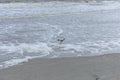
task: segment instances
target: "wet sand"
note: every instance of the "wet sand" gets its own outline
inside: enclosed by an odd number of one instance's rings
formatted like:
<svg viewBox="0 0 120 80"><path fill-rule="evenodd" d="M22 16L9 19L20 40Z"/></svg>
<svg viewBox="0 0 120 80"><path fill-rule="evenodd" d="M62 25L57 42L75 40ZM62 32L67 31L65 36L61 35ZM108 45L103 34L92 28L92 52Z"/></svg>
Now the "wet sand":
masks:
<svg viewBox="0 0 120 80"><path fill-rule="evenodd" d="M0 70L0 80L120 80L120 54L108 54L110 55L106 55L95 57L87 57L69 58L65 58L47 59L37 59L31 60L28 62L20 64L16 66L15 66L5 69Z"/></svg>

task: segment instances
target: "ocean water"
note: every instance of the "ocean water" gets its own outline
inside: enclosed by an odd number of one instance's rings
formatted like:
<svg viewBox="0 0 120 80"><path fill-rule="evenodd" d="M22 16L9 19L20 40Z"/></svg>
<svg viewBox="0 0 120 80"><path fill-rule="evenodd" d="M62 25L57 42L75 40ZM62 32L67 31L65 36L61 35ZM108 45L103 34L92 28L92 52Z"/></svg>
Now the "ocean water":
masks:
<svg viewBox="0 0 120 80"><path fill-rule="evenodd" d="M119 28L120 23L120 19L119 12L120 14L119 6L120 8L120 3L111 4L109 1L109 4L100 5L82 4L82 9L81 6L77 4L79 3L68 4L64 4L64 6L68 6L62 11L63 7L60 2L59 8L59 12L56 11L57 8L51 8L51 11L48 7L48 9L47 16L33 16L35 15L37 11L36 11L39 7L41 9L40 5L37 4L37 9L33 10L36 5L32 5L32 8L30 12L28 12L31 6L27 7L26 7L25 11L21 12L22 9L20 5L16 7L16 5L9 8L7 7L12 4L7 5L0 5L1 6L2 13L0 13L0 18L1 16L0 23L0 67L3 68L7 68L7 67L15 65L22 62L28 61L29 59L38 58L51 58L64 57L93 56L97 56L105 54L120 53L120 26ZM73 5L74 4L77 8L72 7L72 11L75 13L71 15L70 6L68 5ZM43 14L47 10L46 3L45 6L41 5L43 9L44 6L45 8L41 14ZM25 13L32 17L25 17ZM67 14L60 14L66 12L66 10L68 10ZM48 14L49 12L56 14L54 15ZM108 10L106 11L101 12L101 8L103 10ZM40 13L41 10L38 10L39 15ZM86 8L82 10L83 6ZM24 8L25 4L22 4ZM95 5L97 8L94 9ZM20 12L18 7L19 8L21 8ZM84 13L80 11L85 11ZM4 16L8 16L6 17L4 19ZM50 5L51 7L51 3L49 3ZM11 12L13 11L14 13ZM34 13L36 10L35 14ZM90 11L92 12L87 12ZM17 14L17 19L16 17Z"/></svg>

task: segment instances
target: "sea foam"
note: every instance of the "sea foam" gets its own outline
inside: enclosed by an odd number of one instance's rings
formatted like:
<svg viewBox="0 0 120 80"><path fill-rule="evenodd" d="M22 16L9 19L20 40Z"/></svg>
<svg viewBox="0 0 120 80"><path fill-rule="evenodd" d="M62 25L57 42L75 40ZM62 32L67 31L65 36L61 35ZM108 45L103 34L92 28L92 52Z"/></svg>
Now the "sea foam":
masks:
<svg viewBox="0 0 120 80"><path fill-rule="evenodd" d="M38 53L44 55L48 55L50 51L51 52L52 52L52 48L48 47L46 43L39 43L33 44L21 43L23 44L15 45L16 44L4 45L0 46L0 50L3 51L7 52L8 53L21 53L19 54L24 55L26 53Z"/></svg>
<svg viewBox="0 0 120 80"><path fill-rule="evenodd" d="M0 46L0 50L6 53L4 54L5 53L1 54L0 55L12 55L12 53L19 54L23 57L20 58L20 57L15 58L13 55L13 59L12 59L2 62L0 67L3 68L7 68L7 67L16 65L23 62L27 62L30 58L31 59L39 57L43 57L49 55L51 55L49 54L53 51L51 47L50 47L45 43L39 43L33 44L21 43L23 44L15 45L14 44L8 45L4 45ZM29 54L37 54L37 56L29 56ZM26 55L27 53L27 57Z"/></svg>

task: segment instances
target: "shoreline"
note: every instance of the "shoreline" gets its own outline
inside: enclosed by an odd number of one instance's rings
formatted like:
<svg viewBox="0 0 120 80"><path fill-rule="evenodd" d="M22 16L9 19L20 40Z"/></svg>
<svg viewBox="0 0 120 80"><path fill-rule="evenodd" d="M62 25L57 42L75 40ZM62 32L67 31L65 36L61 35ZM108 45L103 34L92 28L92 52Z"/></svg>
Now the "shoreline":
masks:
<svg viewBox="0 0 120 80"><path fill-rule="evenodd" d="M80 80L78 79L85 80L97 80L96 78L100 78L98 80L119 80L120 78L120 71L119 73L120 66L119 61L120 63L120 54L107 54L105 55L98 56L86 57L64 58L45 59L41 58L41 59L39 58L31 60L30 60L27 62L14 66L9 68L3 69L0 70L0 80Z"/></svg>

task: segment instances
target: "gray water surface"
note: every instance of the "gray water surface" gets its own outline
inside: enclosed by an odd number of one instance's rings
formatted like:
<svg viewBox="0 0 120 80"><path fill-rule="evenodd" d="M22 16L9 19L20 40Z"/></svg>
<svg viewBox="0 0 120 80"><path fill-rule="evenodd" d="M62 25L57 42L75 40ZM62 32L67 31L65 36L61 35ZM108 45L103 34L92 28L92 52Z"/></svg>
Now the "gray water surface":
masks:
<svg viewBox="0 0 120 80"><path fill-rule="evenodd" d="M120 15L119 17L120 10L118 9L119 10L115 10L100 12L87 12L76 14L49 15L45 16L39 16L16 18L4 18L0 19L0 64L5 64L2 62L16 59L20 59L28 57L35 57L37 56L49 58L58 57L67 57L88 56L93 56L107 54L116 53L120 53ZM66 39L61 43L57 40L59 39L64 39L62 38Z"/></svg>

